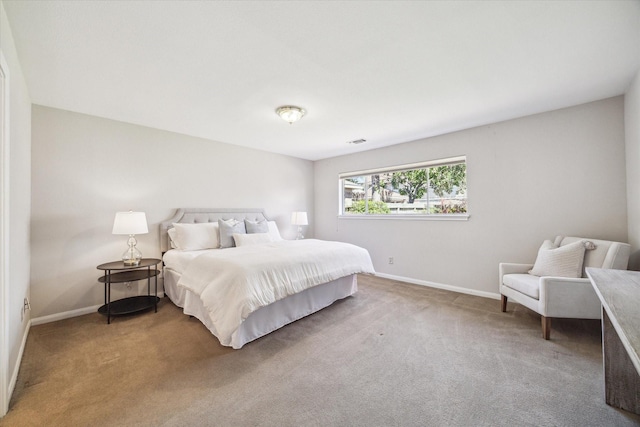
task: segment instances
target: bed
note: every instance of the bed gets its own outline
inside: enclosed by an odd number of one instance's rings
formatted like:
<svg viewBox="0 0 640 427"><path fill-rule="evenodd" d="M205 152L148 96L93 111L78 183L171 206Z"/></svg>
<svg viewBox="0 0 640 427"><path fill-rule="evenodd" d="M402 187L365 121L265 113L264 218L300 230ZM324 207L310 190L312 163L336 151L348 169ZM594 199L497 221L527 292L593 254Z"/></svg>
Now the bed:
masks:
<svg viewBox="0 0 640 427"><path fill-rule="evenodd" d="M178 209L173 217L160 224L160 244L163 257L164 294L186 314L200 320L223 345L238 349L248 343L288 324L322 309L357 292L357 273L375 274L368 251L350 244L309 239L298 241L282 240L275 222L266 219L263 209Z"/></svg>

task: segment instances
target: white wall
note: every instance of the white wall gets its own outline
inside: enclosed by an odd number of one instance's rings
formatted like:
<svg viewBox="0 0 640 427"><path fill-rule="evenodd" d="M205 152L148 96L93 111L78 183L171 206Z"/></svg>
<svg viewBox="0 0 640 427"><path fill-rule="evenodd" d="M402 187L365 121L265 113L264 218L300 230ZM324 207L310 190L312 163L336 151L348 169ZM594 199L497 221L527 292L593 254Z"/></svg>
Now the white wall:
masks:
<svg viewBox="0 0 640 427"><path fill-rule="evenodd" d="M290 223L290 212L300 210L313 211L313 167L310 161L219 143L125 123L34 105L32 112L33 127L32 152L33 185L32 194L32 304L34 317L48 316L103 304L103 287L96 281L100 273L95 267L99 264L118 259L126 248L126 236L113 236L111 232L115 212L132 209L146 212L151 233L138 236L138 247L145 257L160 257L158 223L171 217L177 207L251 207L264 208L269 219L277 220L284 238L294 238L295 230ZM114 298L126 295L114 291Z"/></svg>
<svg viewBox="0 0 640 427"><path fill-rule="evenodd" d="M498 293L498 262L533 262L541 242L560 234L627 241L627 221L623 97L610 99L366 152L315 162L315 233L318 238L346 241L368 248L377 271L388 275L464 288L481 293ZM467 155L469 221L355 220L338 218L338 173L456 156ZM388 257L395 257L394 265L387 264Z"/></svg>
<svg viewBox="0 0 640 427"><path fill-rule="evenodd" d="M8 65L10 77L10 124L9 195L9 235L10 247L8 257L9 276L8 287L8 368L7 379L13 383L17 374L21 349L29 319L29 313L22 319L23 298L29 297L30 263L30 253L29 236L31 169L30 165L31 135L31 102L15 48L14 42L3 4L0 2L0 47Z"/></svg>
<svg viewBox="0 0 640 427"><path fill-rule="evenodd" d="M627 191L628 215L628 230L629 242L632 246L632 254L629 269L640 270L640 72L639 70L634 79L625 96L625 129L626 151Z"/></svg>

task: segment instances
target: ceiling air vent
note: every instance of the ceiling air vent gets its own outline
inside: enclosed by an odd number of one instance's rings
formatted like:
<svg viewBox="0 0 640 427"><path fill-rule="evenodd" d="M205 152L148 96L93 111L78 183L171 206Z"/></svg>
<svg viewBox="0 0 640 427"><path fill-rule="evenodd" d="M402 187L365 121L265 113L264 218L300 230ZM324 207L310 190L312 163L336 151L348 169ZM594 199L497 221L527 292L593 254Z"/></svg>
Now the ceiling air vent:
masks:
<svg viewBox="0 0 640 427"><path fill-rule="evenodd" d="M361 144L367 141L364 139L358 139L356 140L346 142L349 144Z"/></svg>

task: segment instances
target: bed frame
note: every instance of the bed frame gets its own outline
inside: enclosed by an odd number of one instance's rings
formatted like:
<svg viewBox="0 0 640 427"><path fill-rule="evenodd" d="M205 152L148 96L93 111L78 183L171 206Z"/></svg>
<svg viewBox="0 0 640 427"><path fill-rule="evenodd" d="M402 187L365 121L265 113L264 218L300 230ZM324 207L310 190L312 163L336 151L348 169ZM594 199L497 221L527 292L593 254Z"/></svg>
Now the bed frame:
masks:
<svg viewBox="0 0 640 427"><path fill-rule="evenodd" d="M336 301L347 297L357 292L357 275L351 275L330 282L315 286L297 294L288 297L261 308L250 314L244 321L239 329L233 334L231 345L234 349L238 349L247 343L263 336L299 319L327 307ZM267 219L262 209L224 209L193 208L189 209L178 209L173 217L160 224L160 246L163 254L170 249L168 230L176 223L198 223L217 222L219 218L225 220L233 218L240 221L246 219L254 221ZM163 271L165 293L175 305L183 308L184 313L197 318L217 337L215 329L202 302L198 296L184 289L177 286L180 274L164 266Z"/></svg>

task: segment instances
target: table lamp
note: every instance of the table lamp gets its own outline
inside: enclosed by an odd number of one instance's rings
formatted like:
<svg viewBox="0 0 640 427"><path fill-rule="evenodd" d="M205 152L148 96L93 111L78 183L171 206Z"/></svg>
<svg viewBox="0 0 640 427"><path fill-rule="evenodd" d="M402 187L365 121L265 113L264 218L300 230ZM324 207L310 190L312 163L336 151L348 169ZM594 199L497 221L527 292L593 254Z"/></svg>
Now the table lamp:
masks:
<svg viewBox="0 0 640 427"><path fill-rule="evenodd" d="M112 234L121 235L129 235L128 242L128 249L123 253L122 258L125 266L138 266L142 258L142 254L136 247L137 241L135 237L136 234L144 234L148 233L148 230L145 212L136 212L131 211L127 212L116 212L112 233Z"/></svg>
<svg viewBox="0 0 640 427"><path fill-rule="evenodd" d="M304 239L304 237L302 233L302 227L300 226L307 225L308 225L307 214L306 212L293 212L292 215L291 221L293 225L297 225L298 226L296 240Z"/></svg>

